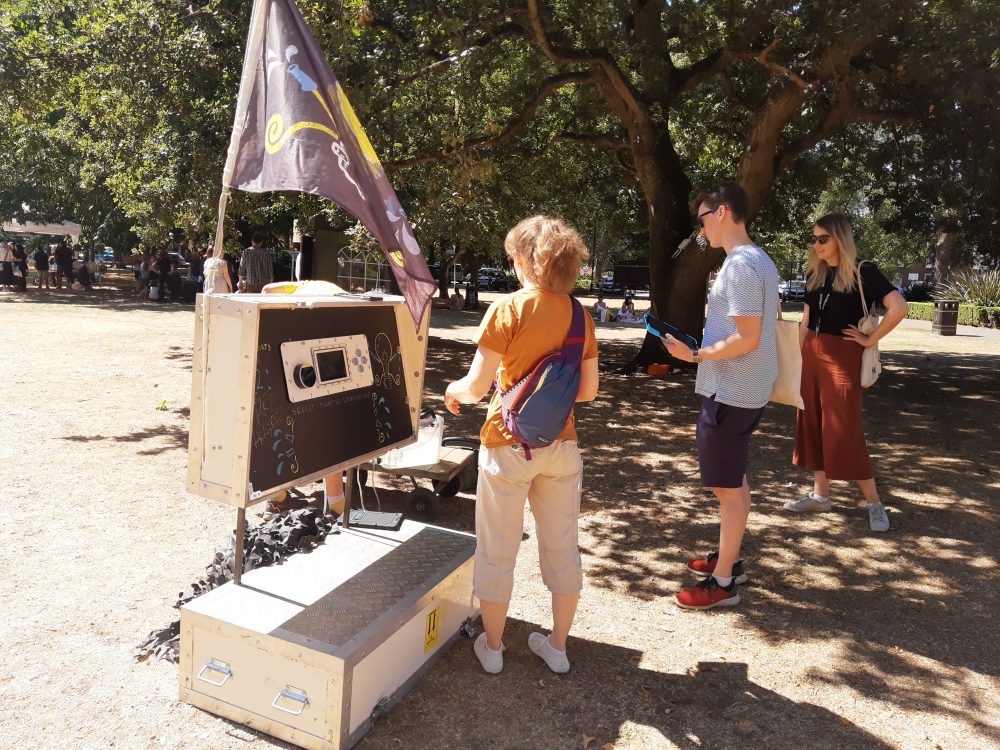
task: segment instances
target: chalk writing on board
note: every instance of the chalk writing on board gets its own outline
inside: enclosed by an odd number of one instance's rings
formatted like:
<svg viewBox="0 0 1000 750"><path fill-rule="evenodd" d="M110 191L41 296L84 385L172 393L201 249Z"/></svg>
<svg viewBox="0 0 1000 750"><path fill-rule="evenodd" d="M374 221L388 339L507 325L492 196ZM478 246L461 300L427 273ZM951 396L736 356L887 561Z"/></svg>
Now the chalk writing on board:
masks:
<svg viewBox="0 0 1000 750"><path fill-rule="evenodd" d="M393 425L389 422L390 412L386 399L377 392L371 394L372 399L373 411L376 429L380 444L384 443L389 439Z"/></svg>
<svg viewBox="0 0 1000 750"><path fill-rule="evenodd" d="M380 332L375 339L375 360L381 369L380 373L375 374L374 378L375 384L388 390L400 384L402 364L398 346L394 348L388 336Z"/></svg>
<svg viewBox="0 0 1000 750"><path fill-rule="evenodd" d="M291 476L298 474L299 468L295 448L295 425L293 417L288 417L285 421L284 429L277 427L272 431L272 451L276 461L275 476L280 478L284 476L286 468Z"/></svg>
<svg viewBox="0 0 1000 750"><path fill-rule="evenodd" d="M278 420L275 414L276 407L280 405L276 396L269 382L270 369L260 366L256 369L253 417L254 424L253 437L253 447L258 448L263 446L278 426Z"/></svg>

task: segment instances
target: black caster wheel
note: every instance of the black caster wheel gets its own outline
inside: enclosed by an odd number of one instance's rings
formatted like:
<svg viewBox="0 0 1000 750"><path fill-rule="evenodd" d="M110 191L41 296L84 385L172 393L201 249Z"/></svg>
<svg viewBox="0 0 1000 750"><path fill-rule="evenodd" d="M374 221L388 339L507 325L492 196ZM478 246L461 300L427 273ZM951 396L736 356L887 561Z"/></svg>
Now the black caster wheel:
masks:
<svg viewBox="0 0 1000 750"><path fill-rule="evenodd" d="M431 491L425 488L417 488L410 492L407 497L408 509L409 515L413 518L420 521L431 521L436 517L439 507L439 498Z"/></svg>
<svg viewBox="0 0 1000 750"><path fill-rule="evenodd" d="M462 490L463 484L461 473L449 480L437 489L438 496L446 498L454 497L458 492Z"/></svg>

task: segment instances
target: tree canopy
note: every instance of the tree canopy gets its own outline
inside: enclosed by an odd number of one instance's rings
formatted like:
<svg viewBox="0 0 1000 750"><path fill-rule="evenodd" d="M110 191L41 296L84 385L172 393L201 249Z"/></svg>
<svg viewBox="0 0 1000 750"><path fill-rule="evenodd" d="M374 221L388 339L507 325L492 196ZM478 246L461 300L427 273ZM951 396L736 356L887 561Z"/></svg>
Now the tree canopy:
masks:
<svg viewBox="0 0 1000 750"><path fill-rule="evenodd" d="M685 329L699 328L706 275L721 260L719 252L673 251L693 227L689 202L698 189L733 179L748 190L755 219L751 231L777 256L782 272L801 264L806 249L801 240L817 210L836 207L856 214L867 254L894 265L925 254L943 223L960 228L968 251L996 259L1000 226L995 199L998 125L991 103L1000 82L1000 7L989 0L817 0L806 2L707 0L597 0L588 4L535 0L510 4L486 0L304 0L298 3L391 174L425 251L498 257L505 229L530 212L555 212L574 222L589 241L605 239L622 253L648 252L655 299L664 315ZM203 232L212 224L238 84L250 5L231 0L134 0L128 2L0 0L0 155L0 215L72 216L91 229L114 216L153 240L176 225ZM230 205L233 219L282 224L324 208L307 196L239 194Z"/></svg>

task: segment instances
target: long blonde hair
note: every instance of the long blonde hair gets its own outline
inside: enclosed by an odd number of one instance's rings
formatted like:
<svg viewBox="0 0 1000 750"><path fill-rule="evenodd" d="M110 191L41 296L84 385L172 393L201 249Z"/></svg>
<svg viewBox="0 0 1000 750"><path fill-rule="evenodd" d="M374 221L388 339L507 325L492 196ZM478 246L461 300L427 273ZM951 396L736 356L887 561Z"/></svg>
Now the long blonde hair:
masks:
<svg viewBox="0 0 1000 750"><path fill-rule="evenodd" d="M589 257L589 252L579 233L561 219L537 215L523 220L509 231L504 242L505 251L512 263L518 257L523 273L527 279L542 289L570 294L576 284L582 265Z"/></svg>
<svg viewBox="0 0 1000 750"><path fill-rule="evenodd" d="M854 240L851 218L844 214L835 213L825 215L817 219L814 224L822 229L836 240L839 252L839 260L833 282L833 290L839 292L848 292L856 288L858 275L857 266L858 253ZM811 291L821 287L824 283L830 268L826 261L820 260L813 249L807 262L806 279L806 289Z"/></svg>

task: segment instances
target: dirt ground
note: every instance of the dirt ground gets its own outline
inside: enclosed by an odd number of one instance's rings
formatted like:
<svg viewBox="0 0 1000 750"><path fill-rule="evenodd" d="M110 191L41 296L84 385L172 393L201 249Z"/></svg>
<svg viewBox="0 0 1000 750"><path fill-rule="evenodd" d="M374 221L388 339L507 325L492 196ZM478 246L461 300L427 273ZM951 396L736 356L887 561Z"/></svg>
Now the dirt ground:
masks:
<svg viewBox="0 0 1000 750"><path fill-rule="evenodd" d="M723 613L676 610L669 596L691 582L682 565L688 556L714 548L717 530L713 499L699 486L692 431L698 407L691 372L665 379L615 375L613 364L629 359L643 333L639 328L601 327L602 391L597 401L578 410L586 470L582 538L587 584L569 646L572 672L557 677L526 649L529 630L549 627L548 597L537 573L537 549L530 521L519 561L503 674L488 677L479 669L469 640L460 640L358 746L367 750L406 748L886 748L942 750L1000 747L1000 649L996 635L1000 538L999 335L966 329L956 338L931 337L925 325L906 324L884 341L885 374L867 396L866 415L871 451L893 529L883 536L870 533L857 490L837 483L834 513L790 518L780 503L804 490L806 476L790 464L795 415L788 407L769 407L754 442L751 470L755 506L744 550L750 577L741 606ZM235 512L184 492L193 312L188 306L136 302L108 288L87 296L66 292L0 293L0 338L6 350L0 385L0 484L4 521L0 526L0 748L285 748L286 744L178 702L178 669L170 663L135 663L132 649L151 631L176 619L171 604L226 540ZM446 382L463 373L471 356L475 315L434 311L425 401L439 407ZM462 495L443 504L439 524L472 530L474 499ZM447 421L446 434L475 435L484 411L477 407ZM403 493L380 480L382 508L403 509Z"/></svg>

